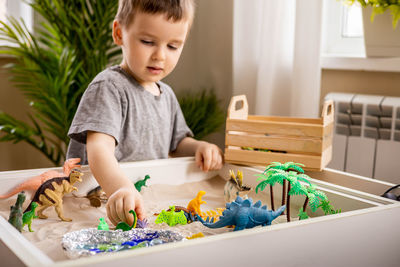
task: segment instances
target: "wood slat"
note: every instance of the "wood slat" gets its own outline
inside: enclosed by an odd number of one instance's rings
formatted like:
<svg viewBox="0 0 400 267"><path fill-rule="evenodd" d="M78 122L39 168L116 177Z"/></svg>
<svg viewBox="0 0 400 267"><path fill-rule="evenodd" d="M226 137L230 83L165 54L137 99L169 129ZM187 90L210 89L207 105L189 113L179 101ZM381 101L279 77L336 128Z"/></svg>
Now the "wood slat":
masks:
<svg viewBox="0 0 400 267"><path fill-rule="evenodd" d="M311 138L307 139L301 138L296 138L284 136L269 136L259 135L237 134L227 133L226 135L225 142L226 146L250 147L291 152L302 152L317 153L321 154L323 149L323 145L322 139L318 138ZM328 145L328 141L323 144Z"/></svg>
<svg viewBox="0 0 400 267"><path fill-rule="evenodd" d="M226 131L239 131L253 133L277 135L303 136L312 137L323 137L323 126L314 124L291 123L279 122L269 121L271 122L261 121L240 120L236 119L227 119L226 126Z"/></svg>
<svg viewBox="0 0 400 267"><path fill-rule="evenodd" d="M263 121L269 122L273 121L280 122L301 123L312 124L322 125L324 123L323 122L322 118L295 118L291 117L275 116L268 116L252 115L248 115L248 120Z"/></svg>
<svg viewBox="0 0 400 267"><path fill-rule="evenodd" d="M258 151L250 151L235 149L225 148L225 161L231 163L236 163L248 165L253 166L267 166L271 162L275 161L282 162L286 162L290 161L292 162L301 163L305 165L305 169L310 170L320 170L324 167L321 164L321 156L310 155L306 155L287 153L264 152Z"/></svg>

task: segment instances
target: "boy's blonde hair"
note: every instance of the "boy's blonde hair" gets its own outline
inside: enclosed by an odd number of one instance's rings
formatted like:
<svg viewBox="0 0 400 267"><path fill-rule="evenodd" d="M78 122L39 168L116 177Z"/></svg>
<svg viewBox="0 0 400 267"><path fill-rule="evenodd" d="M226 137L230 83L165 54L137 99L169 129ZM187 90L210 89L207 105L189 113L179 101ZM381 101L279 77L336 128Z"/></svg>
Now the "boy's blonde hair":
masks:
<svg viewBox="0 0 400 267"><path fill-rule="evenodd" d="M187 20L191 26L194 16L194 11L195 7L194 0L119 0L118 11L115 18L122 26L127 27L133 21L134 17L137 12L141 12L151 14L165 14L168 21L169 19L173 20L175 22L183 20Z"/></svg>

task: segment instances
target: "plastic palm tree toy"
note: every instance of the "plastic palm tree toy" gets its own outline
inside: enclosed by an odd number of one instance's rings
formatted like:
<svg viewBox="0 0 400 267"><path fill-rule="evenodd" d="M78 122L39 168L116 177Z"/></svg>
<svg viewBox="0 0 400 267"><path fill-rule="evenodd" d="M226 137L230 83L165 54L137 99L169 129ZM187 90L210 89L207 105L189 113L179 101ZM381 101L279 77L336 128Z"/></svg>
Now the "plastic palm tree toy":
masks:
<svg viewBox="0 0 400 267"><path fill-rule="evenodd" d="M325 215L330 214L334 214L341 213L341 209L335 210L334 208L327 199L323 199L322 201L321 199L321 204L318 206L324 211Z"/></svg>
<svg viewBox="0 0 400 267"><path fill-rule="evenodd" d="M298 172L293 171L289 171L287 175L286 179L288 182L288 190L286 198L287 208L287 221L290 222L290 197L293 195L300 195L305 194L306 190L306 187L299 181L305 181L309 182L303 177L307 175L301 174L299 174L304 176L299 176Z"/></svg>
<svg viewBox="0 0 400 267"><path fill-rule="evenodd" d="M279 163L281 162L272 162L271 164L267 166L265 171L263 172L265 173L269 171L278 170L284 171L285 172L290 171L294 171L298 173L304 173L304 170L301 168L304 167L304 164L291 162ZM285 198L287 193L290 189L286 192L286 176L284 176L282 180L282 205L285 205ZM289 207L285 210L289 211Z"/></svg>
<svg viewBox="0 0 400 267"><path fill-rule="evenodd" d="M301 168L305 166L305 165L300 163L288 162L283 163L277 162L271 162L271 164L267 166L265 171L264 172L265 174L268 170L273 169L278 169L286 171L292 170L297 172L300 173L304 173L304 170Z"/></svg>
<svg viewBox="0 0 400 267"><path fill-rule="evenodd" d="M329 205L329 202L326 195L322 191L318 190L314 184L310 184L306 189L305 193L306 197L305 201L303 205L303 209L299 211L299 219L303 219L308 218L306 211L307 205L309 205L312 211L313 212L314 212L319 208L321 207L324 211L325 214L329 214L323 209L328 209L332 211L333 207ZM327 202L329 206L326 205Z"/></svg>
<svg viewBox="0 0 400 267"><path fill-rule="evenodd" d="M273 206L273 186L277 183L282 184L282 205L286 205L286 209L287 221L290 222L290 204L291 196L298 195L305 195L306 197L304 205L299 211L299 219L304 219L308 218L308 214L305 212L308 204L311 208L312 212L314 212L320 207L324 210L325 214L330 214L340 212L340 210L336 212L329 203L325 194L321 191L316 189L316 185L310 183L308 175L304 174L304 170L301 168L302 164L290 162L283 163L273 162L271 165L267 166L266 170L261 174L256 175L261 182L255 188L256 193L265 189L268 184L270 186L271 196L271 206ZM287 191L286 188L286 180L287 182Z"/></svg>
<svg viewBox="0 0 400 267"><path fill-rule="evenodd" d="M269 185L270 187L271 207L272 210L276 210L274 208L274 200L273 187L277 182L281 184L283 184L285 180L287 175L286 171L279 169L271 169L261 174L255 174L260 178L257 178L257 181L262 180L255 188L255 192L258 193L259 190L262 191L267 187L265 186Z"/></svg>

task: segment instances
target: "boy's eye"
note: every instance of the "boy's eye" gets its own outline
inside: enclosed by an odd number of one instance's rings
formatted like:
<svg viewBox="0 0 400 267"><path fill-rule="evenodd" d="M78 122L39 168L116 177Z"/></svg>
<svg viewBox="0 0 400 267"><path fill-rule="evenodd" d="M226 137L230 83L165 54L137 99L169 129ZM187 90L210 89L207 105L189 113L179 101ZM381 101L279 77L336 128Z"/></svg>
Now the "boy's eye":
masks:
<svg viewBox="0 0 400 267"><path fill-rule="evenodd" d="M152 45L155 43L153 41L143 40L139 40L144 44L148 45Z"/></svg>
<svg viewBox="0 0 400 267"><path fill-rule="evenodd" d="M173 45L168 45L168 48L172 50L176 50L179 48Z"/></svg>

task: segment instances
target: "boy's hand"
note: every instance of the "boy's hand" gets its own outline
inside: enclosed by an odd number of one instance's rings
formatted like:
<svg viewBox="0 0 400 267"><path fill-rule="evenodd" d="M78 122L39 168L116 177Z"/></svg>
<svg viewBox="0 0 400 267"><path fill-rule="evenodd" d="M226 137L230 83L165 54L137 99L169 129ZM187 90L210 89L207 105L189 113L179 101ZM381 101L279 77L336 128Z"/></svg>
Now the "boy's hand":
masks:
<svg viewBox="0 0 400 267"><path fill-rule="evenodd" d="M145 217L145 212L144 212L142 196L135 189L123 187L114 192L109 198L106 205L107 215L111 222L115 225L122 221L126 222L129 226L133 224L133 215L128 212L133 209L136 213L139 219L143 220Z"/></svg>
<svg viewBox="0 0 400 267"><path fill-rule="evenodd" d="M205 172L209 171L210 170L217 170L223 167L223 155L221 149L217 146L213 144L207 142L201 141L197 147L195 154L195 158L197 166Z"/></svg>

